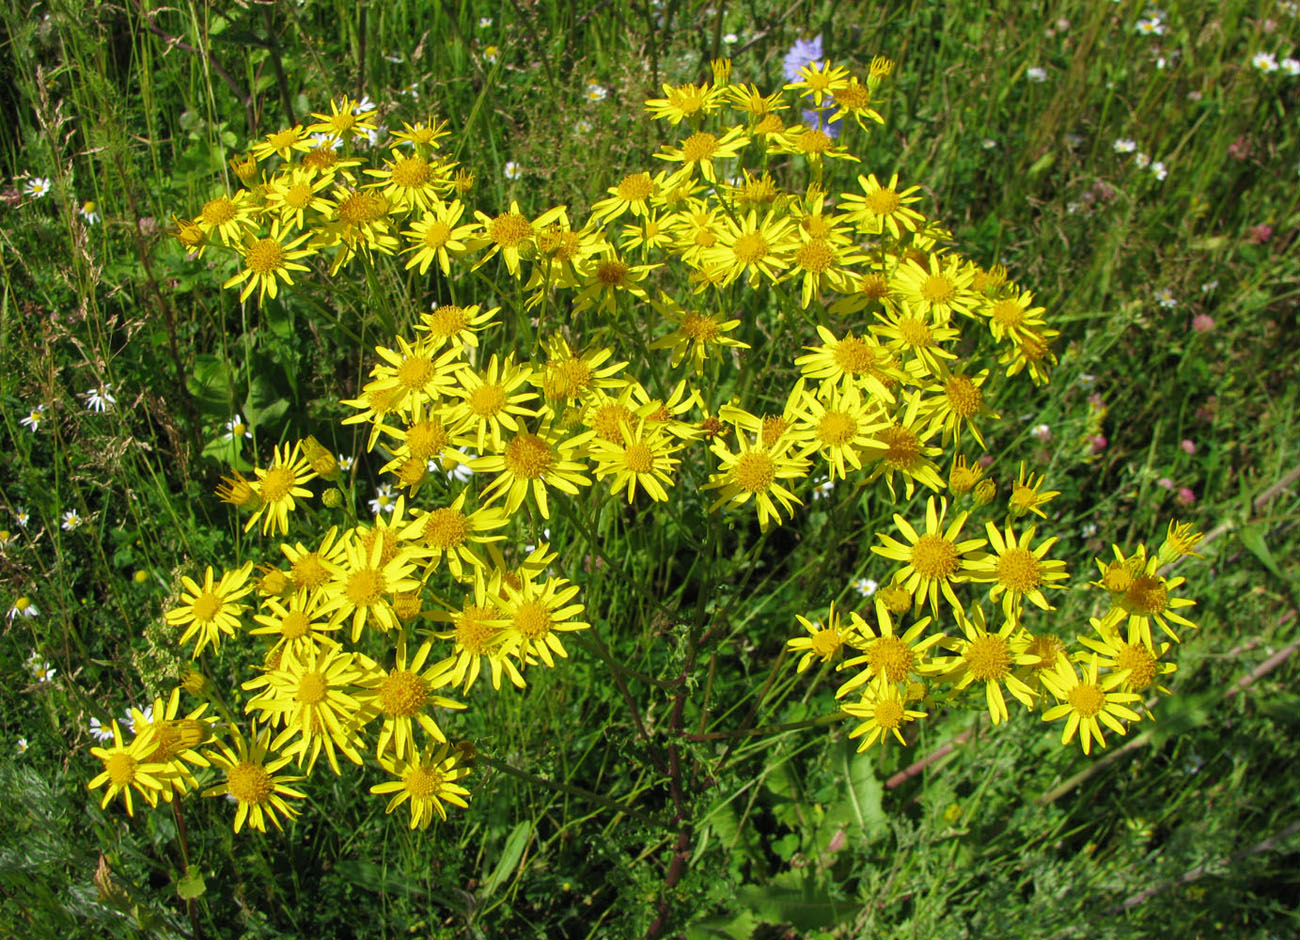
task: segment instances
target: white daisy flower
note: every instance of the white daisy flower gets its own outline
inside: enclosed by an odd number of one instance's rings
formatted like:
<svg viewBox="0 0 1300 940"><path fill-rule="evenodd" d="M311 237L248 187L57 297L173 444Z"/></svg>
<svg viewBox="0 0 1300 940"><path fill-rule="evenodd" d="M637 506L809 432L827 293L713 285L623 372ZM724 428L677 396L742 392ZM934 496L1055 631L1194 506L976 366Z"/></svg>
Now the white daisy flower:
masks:
<svg viewBox="0 0 1300 940"><path fill-rule="evenodd" d="M252 438L251 428L245 423L241 414L237 413L234 417L225 424L225 429L224 440L232 440L238 437Z"/></svg>
<svg viewBox="0 0 1300 940"><path fill-rule="evenodd" d="M95 224L99 222L102 217L99 211L97 202L93 200L89 200L81 204L78 211L80 216L85 220L86 224Z"/></svg>
<svg viewBox="0 0 1300 940"><path fill-rule="evenodd" d="M1149 155L1138 151L1133 160L1139 169L1145 169L1151 162Z"/></svg>
<svg viewBox="0 0 1300 940"><path fill-rule="evenodd" d="M310 134L309 139L317 149L327 147L332 150L338 150L343 144L342 138L334 135L321 132Z"/></svg>
<svg viewBox="0 0 1300 940"><path fill-rule="evenodd" d="M1161 308L1168 309L1172 309L1176 307L1178 303L1170 288L1163 288L1155 292L1155 298Z"/></svg>
<svg viewBox="0 0 1300 940"><path fill-rule="evenodd" d="M115 739L111 727L111 722L106 725L100 721L99 717L91 716L89 723L89 734L101 743L110 743Z"/></svg>
<svg viewBox="0 0 1300 940"><path fill-rule="evenodd" d="M51 188L51 182L49 178L43 177L32 177L25 181L23 188L24 194L33 198L41 198L48 194Z"/></svg>
<svg viewBox="0 0 1300 940"><path fill-rule="evenodd" d="M593 128L592 123L586 119L579 119L574 126L575 130L582 134L590 133Z"/></svg>
<svg viewBox="0 0 1300 940"><path fill-rule="evenodd" d="M49 683L58 671L51 667L50 663L33 650L30 654L26 662L27 669L38 682Z"/></svg>
<svg viewBox="0 0 1300 940"><path fill-rule="evenodd" d="M1151 15L1139 20L1136 27L1136 31L1142 35L1163 35L1165 31L1165 27L1159 18Z"/></svg>
<svg viewBox="0 0 1300 940"><path fill-rule="evenodd" d="M588 82L585 94L588 101L603 101L608 95L608 89L596 82Z"/></svg>
<svg viewBox="0 0 1300 940"><path fill-rule="evenodd" d="M355 458L349 455L337 454L337 460L339 468L342 472L350 472L354 466Z"/></svg>
<svg viewBox="0 0 1300 940"><path fill-rule="evenodd" d="M984 138L981 143L982 148L986 150L994 149L997 145L995 140L991 138Z"/></svg>
<svg viewBox="0 0 1300 940"><path fill-rule="evenodd" d="M1027 69L1025 75L1026 79L1033 83L1042 83L1046 81L1047 77L1047 73L1045 69L1041 67L1035 66Z"/></svg>
<svg viewBox="0 0 1300 940"><path fill-rule="evenodd" d="M17 524L21 527L26 528L30 521L30 515L24 508L16 507L15 510L15 517Z"/></svg>
<svg viewBox="0 0 1300 940"><path fill-rule="evenodd" d="M1265 73L1270 73L1278 70L1278 63L1274 54L1266 52L1258 52L1252 57L1251 62L1255 68Z"/></svg>
<svg viewBox="0 0 1300 940"><path fill-rule="evenodd" d="M377 516L381 513L390 513L395 509L397 498L393 493L391 484L382 484L377 487L375 497L369 501L369 506L373 514Z"/></svg>
<svg viewBox="0 0 1300 940"><path fill-rule="evenodd" d="M1050 426L1044 423L1040 423L1033 426L1030 431L1030 435L1036 439L1043 442L1049 441L1052 436Z"/></svg>
<svg viewBox="0 0 1300 940"><path fill-rule="evenodd" d="M812 497L814 500L818 500L829 497L833 491L834 487L834 482L829 479L824 479L814 483Z"/></svg>
<svg viewBox="0 0 1300 940"><path fill-rule="evenodd" d="M473 477L474 473L470 466L470 461L476 460L478 455L470 453L464 448L457 448L457 456L443 456L443 471L450 480L461 482L467 481Z"/></svg>
<svg viewBox="0 0 1300 940"><path fill-rule="evenodd" d="M1120 138L1115 141L1113 145L1114 152L1120 154L1132 153L1138 148L1135 140L1127 138Z"/></svg>
<svg viewBox="0 0 1300 940"><path fill-rule="evenodd" d="M1082 536L1086 538L1090 538L1096 535L1098 528L1097 523L1087 523L1082 527L1081 532Z"/></svg>
<svg viewBox="0 0 1300 940"><path fill-rule="evenodd" d="M111 394L112 384L104 383L88 390L83 394L87 401L87 409L103 413L111 406L116 404L116 398Z"/></svg>
<svg viewBox="0 0 1300 940"><path fill-rule="evenodd" d="M479 28L489 28L493 23L492 17L484 16L479 19L478 24Z"/></svg>
<svg viewBox="0 0 1300 940"><path fill-rule="evenodd" d="M84 521L75 510L69 510L62 515L61 528L66 531L72 531L80 527Z"/></svg>
<svg viewBox="0 0 1300 940"><path fill-rule="evenodd" d="M354 106L352 110L352 114L359 114L374 110L376 107L375 103L368 94L362 97Z"/></svg>
<svg viewBox="0 0 1300 940"><path fill-rule="evenodd" d="M522 176L523 172L521 165L514 161L507 161L503 170L503 174L507 180L517 180Z"/></svg>
<svg viewBox="0 0 1300 940"><path fill-rule="evenodd" d="M1280 64L1280 68L1287 76L1292 77L1300 76L1300 60L1291 57L1287 57L1282 60Z"/></svg>
<svg viewBox="0 0 1300 940"><path fill-rule="evenodd" d="M24 737L19 737L16 742L16 752L21 755L21 754L25 753L28 748L28 740Z"/></svg>
<svg viewBox="0 0 1300 940"><path fill-rule="evenodd" d="M1165 164L1161 161L1156 161L1151 164L1150 169L1152 173L1158 181L1162 181L1167 177L1168 171Z"/></svg>
<svg viewBox="0 0 1300 940"><path fill-rule="evenodd" d="M42 404L36 406L28 415L20 419L20 424L27 427L34 433L37 431L40 424L43 419L43 414L46 407Z"/></svg>
<svg viewBox="0 0 1300 940"><path fill-rule="evenodd" d="M39 610L27 596L20 596L15 602L8 612L7 619L11 621L17 618L28 619L34 618L39 614Z"/></svg>
<svg viewBox="0 0 1300 940"><path fill-rule="evenodd" d="M863 597L870 597L878 590L878 583L872 579L863 577L855 580L852 585L855 591Z"/></svg>
<svg viewBox="0 0 1300 940"><path fill-rule="evenodd" d="M739 42L739 37L735 32L730 32L723 35L722 40L726 45L733 45Z"/></svg>

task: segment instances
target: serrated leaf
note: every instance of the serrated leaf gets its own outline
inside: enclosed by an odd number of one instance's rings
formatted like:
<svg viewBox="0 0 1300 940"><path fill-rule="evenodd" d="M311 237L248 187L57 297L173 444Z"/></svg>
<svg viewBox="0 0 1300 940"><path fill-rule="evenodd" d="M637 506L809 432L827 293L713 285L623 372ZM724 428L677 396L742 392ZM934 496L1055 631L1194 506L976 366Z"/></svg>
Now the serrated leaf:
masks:
<svg viewBox="0 0 1300 940"><path fill-rule="evenodd" d="M179 897L183 900L195 900L203 896L206 891L206 885L200 869L195 865L188 865L184 877L176 881L176 890Z"/></svg>

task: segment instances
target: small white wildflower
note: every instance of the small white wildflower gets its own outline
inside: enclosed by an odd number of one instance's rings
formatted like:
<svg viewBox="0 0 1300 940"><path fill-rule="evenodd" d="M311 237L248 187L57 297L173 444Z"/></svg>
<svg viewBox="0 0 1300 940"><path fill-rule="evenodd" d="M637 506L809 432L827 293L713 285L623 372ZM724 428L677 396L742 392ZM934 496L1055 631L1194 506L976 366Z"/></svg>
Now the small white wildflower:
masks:
<svg viewBox="0 0 1300 940"><path fill-rule="evenodd" d="M375 110L376 106L374 102L368 94L362 97L354 106L352 110L352 114L360 114Z"/></svg>
<svg viewBox="0 0 1300 940"><path fill-rule="evenodd" d="M739 36L733 32L725 33L722 39L723 43L727 45L733 45L739 42Z"/></svg>
<svg viewBox="0 0 1300 940"><path fill-rule="evenodd" d="M61 528L66 531L74 531L83 524L83 520L75 510L69 510L62 515Z"/></svg>
<svg viewBox="0 0 1300 940"><path fill-rule="evenodd" d="M354 466L355 458L349 455L337 454L337 461L340 471L345 473L350 472Z"/></svg>
<svg viewBox="0 0 1300 940"><path fill-rule="evenodd" d="M494 45L484 47L483 54L484 60L489 64L494 64L498 61L500 49Z"/></svg>
<svg viewBox="0 0 1300 940"><path fill-rule="evenodd" d="M586 89L585 96L589 101L603 101L608 95L608 89L599 83L593 82L588 82Z"/></svg>
<svg viewBox="0 0 1300 940"><path fill-rule="evenodd" d="M1264 73L1271 73L1278 70L1278 63L1274 54L1266 52L1258 52L1252 57L1251 62L1254 67Z"/></svg>
<svg viewBox="0 0 1300 940"><path fill-rule="evenodd" d="M370 147L374 147L387 137L387 126L380 125L373 129L367 129L367 142Z"/></svg>
<svg viewBox="0 0 1300 940"><path fill-rule="evenodd" d="M89 724L89 734L101 743L111 743L114 739L111 724L106 725L102 723L98 717L91 716Z"/></svg>
<svg viewBox="0 0 1300 940"><path fill-rule="evenodd" d="M252 438L251 428L244 421L241 414L236 413L232 419L225 423L225 433L223 436L225 440L232 440L239 437Z"/></svg>
<svg viewBox="0 0 1300 940"><path fill-rule="evenodd" d="M1162 161L1156 161L1151 164L1150 169L1152 173L1158 181L1162 181L1168 176L1168 171L1165 165Z"/></svg>
<svg viewBox="0 0 1300 940"><path fill-rule="evenodd" d="M470 453L464 448L458 448L454 454L443 454L443 471L449 479L459 482L464 482L472 478L474 473L470 466L470 462L477 459L477 455Z"/></svg>
<svg viewBox="0 0 1300 940"><path fill-rule="evenodd" d="M492 17L484 16L479 18L478 24L479 28L487 28L493 25L493 21Z"/></svg>
<svg viewBox="0 0 1300 940"><path fill-rule="evenodd" d="M1165 31L1165 27L1159 18L1152 16L1148 16L1139 20L1136 27L1136 31L1142 35L1163 35Z"/></svg>
<svg viewBox="0 0 1300 940"><path fill-rule="evenodd" d="M104 383L88 390L84 393L87 403L87 409L102 413L116 403L116 398L111 394L112 384Z"/></svg>
<svg viewBox="0 0 1300 940"><path fill-rule="evenodd" d="M1073 201L1066 203L1066 212L1071 215L1075 214L1080 207L1078 202Z"/></svg>
<svg viewBox="0 0 1300 940"><path fill-rule="evenodd" d="M418 101L420 97L419 86L418 82L413 82L407 86L400 92L403 96L411 98L414 101Z"/></svg>
<svg viewBox="0 0 1300 940"><path fill-rule="evenodd" d="M21 755L27 751L29 746L26 738L21 736L17 739L16 746L16 752Z"/></svg>
<svg viewBox="0 0 1300 940"><path fill-rule="evenodd" d="M1133 159L1139 169L1145 169L1151 162L1150 156L1142 152L1138 152Z"/></svg>
<svg viewBox="0 0 1300 940"><path fill-rule="evenodd" d="M27 669L38 682L49 683L58 671L51 667L50 663L33 650L30 654L26 662Z"/></svg>
<svg viewBox="0 0 1300 940"><path fill-rule="evenodd" d="M1114 152L1120 154L1132 153L1138 148L1135 140L1127 138L1120 138L1115 141L1113 145Z"/></svg>
<svg viewBox="0 0 1300 940"><path fill-rule="evenodd" d="M41 177L33 177L24 182L23 191L25 195L35 198L41 198L48 194L51 188L51 182L49 178Z"/></svg>
<svg viewBox="0 0 1300 940"><path fill-rule="evenodd" d="M869 597L873 595L878 588L878 583L872 579L863 577L855 580L852 585L855 591L863 597Z"/></svg>
<svg viewBox="0 0 1300 940"><path fill-rule="evenodd" d="M1098 528L1097 523L1087 523L1082 527L1081 532L1082 536L1086 538L1090 538L1096 535Z"/></svg>
<svg viewBox="0 0 1300 940"><path fill-rule="evenodd" d="M1079 383L1086 388L1090 388L1095 385L1097 378L1094 374L1084 372L1079 375Z"/></svg>
<svg viewBox="0 0 1300 940"><path fill-rule="evenodd" d="M816 501L830 496L834 488L834 482L829 479L825 479L814 483L812 497Z"/></svg>
<svg viewBox="0 0 1300 940"><path fill-rule="evenodd" d="M574 128L577 132L584 134L590 133L594 127L589 120L585 119L580 119L575 123Z"/></svg>
<svg viewBox="0 0 1300 940"><path fill-rule="evenodd" d="M15 510L15 517L17 524L21 527L26 528L30 521L30 515L24 508L16 507Z"/></svg>
<svg viewBox="0 0 1300 940"><path fill-rule="evenodd" d="M327 147L332 150L338 150L343 144L342 138L334 135L321 132L310 134L309 139L317 149Z"/></svg>
<svg viewBox="0 0 1300 940"><path fill-rule="evenodd" d="M402 64L404 61L404 57L400 54L386 54L384 57L386 61L395 64Z"/></svg>
<svg viewBox="0 0 1300 940"><path fill-rule="evenodd" d="M78 210L79 214L87 224L95 224L99 222L102 217L99 211L97 202L93 200L89 200L81 204Z"/></svg>
<svg viewBox="0 0 1300 940"><path fill-rule="evenodd" d="M1208 281L1201 284L1201 291L1207 294L1215 290L1219 285L1219 281L1216 279Z"/></svg>
<svg viewBox="0 0 1300 940"><path fill-rule="evenodd" d="M997 145L996 140L987 137L982 140L981 145L983 149L988 150L994 149Z"/></svg>
<svg viewBox="0 0 1300 940"><path fill-rule="evenodd" d="M1168 288L1163 288L1155 292L1155 297L1160 307L1167 309L1172 309L1176 307L1178 302L1174 296L1172 290Z"/></svg>
<svg viewBox="0 0 1300 940"><path fill-rule="evenodd" d="M42 404L32 409L27 416L20 419L20 424L27 427L34 433L37 431L40 424L43 419L43 415L46 407Z"/></svg>
<svg viewBox="0 0 1300 940"><path fill-rule="evenodd" d="M28 619L34 618L39 614L39 610L26 595L17 598L15 602L8 612L7 619L11 621L17 618Z"/></svg>
<svg viewBox="0 0 1300 940"><path fill-rule="evenodd" d="M373 514L377 516L381 513L390 513L395 509L396 500L390 484L382 484L377 487L375 497L369 501L369 506Z"/></svg>
<svg viewBox="0 0 1300 940"><path fill-rule="evenodd" d="M503 174L507 180L518 180L523 174L523 170L519 163L512 161L507 161L503 170Z"/></svg>
<svg viewBox="0 0 1300 940"><path fill-rule="evenodd" d="M1280 64L1281 69L1287 76L1292 77L1300 76L1300 60L1292 57L1287 57L1282 60Z"/></svg>
<svg viewBox="0 0 1300 940"><path fill-rule="evenodd" d="M1036 66L1027 69L1025 75L1027 80L1034 83L1042 83L1046 81L1047 77L1046 69Z"/></svg>
<svg viewBox="0 0 1300 940"><path fill-rule="evenodd" d="M1044 423L1040 423L1033 426L1030 431L1030 435L1039 441L1046 442L1050 440L1052 436L1050 426Z"/></svg>
<svg viewBox="0 0 1300 940"><path fill-rule="evenodd" d="M1168 60L1163 56L1158 56L1155 61L1155 67L1159 70L1165 70L1168 65Z"/></svg>

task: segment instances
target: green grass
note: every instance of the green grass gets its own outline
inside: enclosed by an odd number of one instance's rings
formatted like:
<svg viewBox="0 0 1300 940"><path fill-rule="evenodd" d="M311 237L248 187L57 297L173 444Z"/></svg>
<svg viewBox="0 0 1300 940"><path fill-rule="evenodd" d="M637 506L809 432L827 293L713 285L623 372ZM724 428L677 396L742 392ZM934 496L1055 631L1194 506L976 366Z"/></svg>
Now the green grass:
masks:
<svg viewBox="0 0 1300 940"><path fill-rule="evenodd" d="M1297 97L1300 79L1251 67L1255 51L1294 57L1300 24L1286 3L1166 3L1164 36L1140 36L1141 3L777 4L415 2L122 6L67 1L3 7L0 236L0 527L18 536L0 552L0 607L28 595L41 611L0 631L0 825L0 932L34 936L664 936L713 937L1291 935L1296 926L1295 680L1297 389ZM904 747L858 755L834 709L834 675L796 674L785 647L796 615L857 603L848 583L892 570L868 550L896 507L841 487L763 538L742 512L708 516L694 480L651 526L596 499L557 501L549 526L562 573L580 584L594 630L565 636L571 656L556 670L529 669L526 692L475 696L455 731L478 747L470 808L420 833L366 792L381 772L315 773L301 819L284 834L232 833L226 801L186 798L182 812L100 810L88 727L168 689L188 655L161 621L185 574L270 555L213 492L223 472L310 432L337 453L365 449L337 400L355 395L381 346L436 298L517 305L514 285L490 266L455 280L422 279L384 262L330 281L308 274L282 302L244 307L219 285L233 269L214 252L190 262L166 230L234 180L226 162L250 142L344 93L372 95L392 128L434 112L449 122L448 150L477 175L471 205L493 214L514 199L530 214L563 203L574 220L677 133L646 118L642 104L666 82L703 81L711 56L732 49L736 79L776 89L789 43L821 32L829 55L863 73L873 54L897 60L861 164L835 168L839 190L863 172L923 186L925 214L946 221L958 250L1031 289L1062 336L1051 384L1001 383L989 443L1003 495L1022 458L1060 493L1043 525L1080 586L1112 545L1157 544L1175 516L1209 532L1203 555L1179 566L1197 613L1156 718L1087 759L1031 714L998 728L938 701ZM754 348L753 389L779 405L802 333L763 343L757 313L741 329ZM1086 631L1093 596L1072 590L1051 621L1065 637ZM634 331L600 335L645 375L641 309ZM233 413L250 417L258 436L236 452L218 439ZM1163 181L1112 146L1123 137L1169 169ZM118 405L102 415L87 410L82 392L111 382ZM372 461L348 502L364 515L378 465ZM18 198L25 175L51 178L50 197ZM24 664L34 650L58 671L38 684ZM228 687L246 665L229 653L213 669ZM104 221L83 227L76 208L92 198ZM38 403L47 409L37 434L18 423ZM511 538L536 540L543 523L531 518ZM59 524L70 509L87 521L73 532Z"/></svg>

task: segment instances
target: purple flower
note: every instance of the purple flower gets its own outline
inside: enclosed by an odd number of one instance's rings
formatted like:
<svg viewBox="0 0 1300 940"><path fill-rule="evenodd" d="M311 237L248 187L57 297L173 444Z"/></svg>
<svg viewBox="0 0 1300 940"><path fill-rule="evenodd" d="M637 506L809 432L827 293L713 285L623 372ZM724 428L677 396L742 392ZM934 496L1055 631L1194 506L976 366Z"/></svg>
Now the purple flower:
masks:
<svg viewBox="0 0 1300 940"><path fill-rule="evenodd" d="M783 74L786 82L798 81L798 70L806 65L824 58L822 37L818 35L811 40L803 40L797 39L787 52L783 62Z"/></svg>
<svg viewBox="0 0 1300 940"><path fill-rule="evenodd" d="M840 135L841 129L839 122L832 123L824 113L805 108L802 113L802 122L805 126L815 128L821 131L831 138L836 139Z"/></svg>

